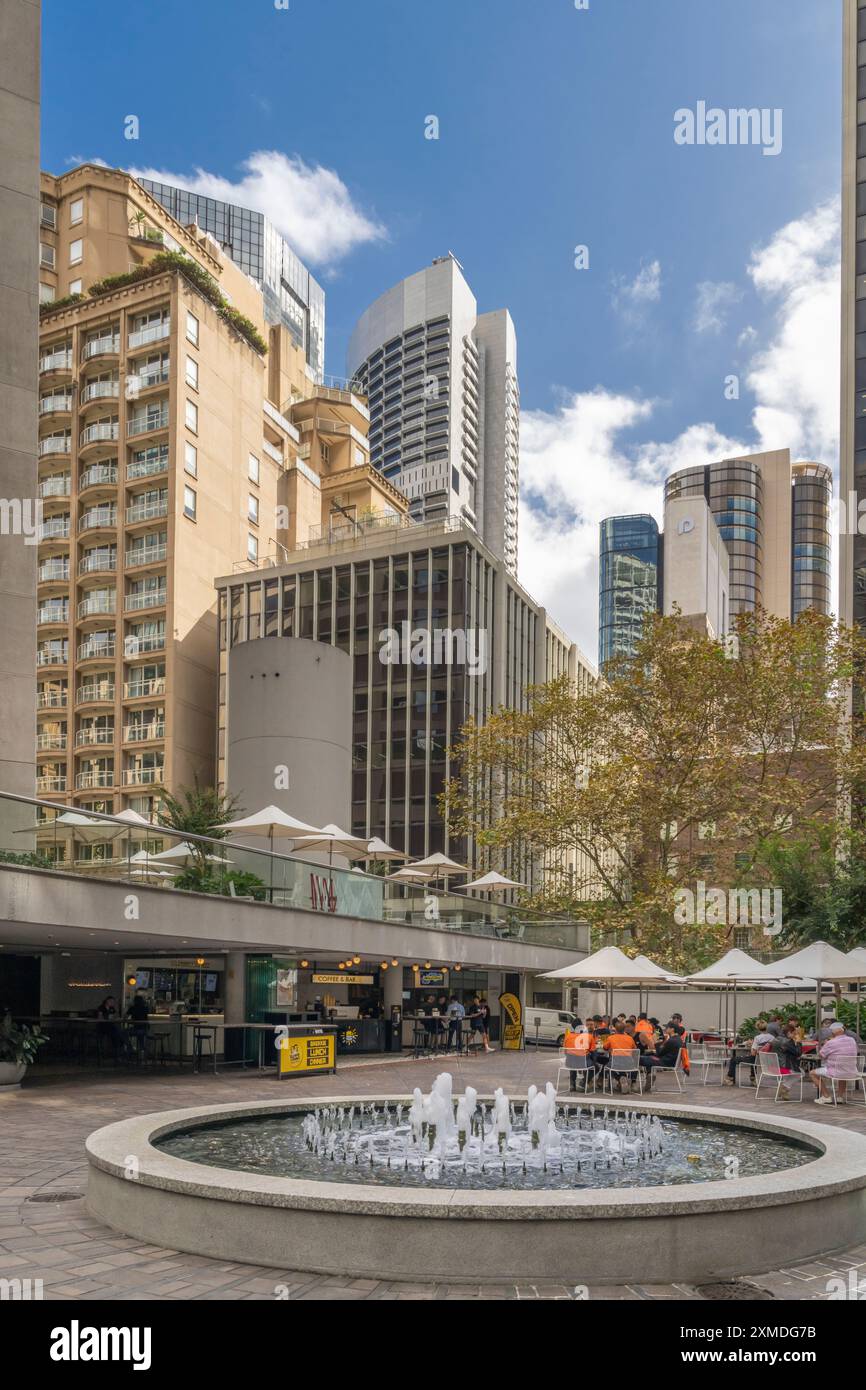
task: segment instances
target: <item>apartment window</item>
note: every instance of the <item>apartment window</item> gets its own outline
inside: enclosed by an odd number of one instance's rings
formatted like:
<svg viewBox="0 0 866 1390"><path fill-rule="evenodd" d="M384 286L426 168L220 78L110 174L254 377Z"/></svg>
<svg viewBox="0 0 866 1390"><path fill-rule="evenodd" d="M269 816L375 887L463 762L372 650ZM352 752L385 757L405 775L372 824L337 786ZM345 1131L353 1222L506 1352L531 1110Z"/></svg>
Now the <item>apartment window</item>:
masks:
<svg viewBox="0 0 866 1390"><path fill-rule="evenodd" d="M43 304L53 302L56 297L56 292L55 287L44 283L40 283L39 288L39 302Z"/></svg>
<svg viewBox="0 0 866 1390"><path fill-rule="evenodd" d="M198 390L198 379L199 375L198 362L189 356L186 357L186 384L193 389Z"/></svg>
<svg viewBox="0 0 866 1390"><path fill-rule="evenodd" d="M56 208L53 204L41 203L41 222L43 226L52 229L56 229L57 223Z"/></svg>
<svg viewBox="0 0 866 1390"><path fill-rule="evenodd" d="M83 241L79 239L70 242L69 265L79 264L83 259Z"/></svg>
<svg viewBox="0 0 866 1390"><path fill-rule="evenodd" d="M196 520L197 512L197 495L194 489L188 486L184 486L184 515L189 519Z"/></svg>
<svg viewBox="0 0 866 1390"><path fill-rule="evenodd" d="M247 553L248 560L255 563L258 559L258 540L256 536L251 533L248 534Z"/></svg>
<svg viewBox="0 0 866 1390"><path fill-rule="evenodd" d="M199 320L195 315L188 311L186 321L186 336L188 341L196 347L199 343Z"/></svg>
<svg viewBox="0 0 866 1390"><path fill-rule="evenodd" d="M250 453L248 464L248 475L250 480L258 486L260 479L260 468L259 459Z"/></svg>
<svg viewBox="0 0 866 1390"><path fill-rule="evenodd" d="M51 245L44 243L40 243L40 263L42 267L51 270L55 270L56 260L55 248Z"/></svg>
<svg viewBox="0 0 866 1390"><path fill-rule="evenodd" d="M186 403L185 416L186 427L194 433L198 433L198 408L196 404L188 400Z"/></svg>
<svg viewBox="0 0 866 1390"><path fill-rule="evenodd" d="M83 199L74 199L70 204L70 225L75 225L83 222L83 214L84 204Z"/></svg>
<svg viewBox="0 0 866 1390"><path fill-rule="evenodd" d="M249 493L248 498L248 517L251 522L258 525L259 519L259 499L255 496Z"/></svg>
<svg viewBox="0 0 866 1390"><path fill-rule="evenodd" d="M69 282L69 294L73 295L82 294L83 282L80 278Z"/></svg>
<svg viewBox="0 0 866 1390"><path fill-rule="evenodd" d="M184 468L186 472L196 479L197 476L197 448L192 444L186 441L185 446Z"/></svg>

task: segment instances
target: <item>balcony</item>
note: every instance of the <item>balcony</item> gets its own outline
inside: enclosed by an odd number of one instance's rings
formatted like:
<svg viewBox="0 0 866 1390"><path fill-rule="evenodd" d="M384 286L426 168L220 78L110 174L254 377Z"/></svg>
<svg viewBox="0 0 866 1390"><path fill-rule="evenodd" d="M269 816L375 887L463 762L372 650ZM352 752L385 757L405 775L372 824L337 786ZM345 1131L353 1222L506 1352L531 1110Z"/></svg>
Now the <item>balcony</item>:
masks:
<svg viewBox="0 0 866 1390"><path fill-rule="evenodd" d="M115 697L115 687L114 683L102 681L86 683L76 689L75 705L90 704L113 704Z"/></svg>
<svg viewBox="0 0 866 1390"><path fill-rule="evenodd" d="M114 592L109 595L89 596L79 602L77 608L77 616L79 620L89 617L104 615L113 615L116 611L116 596Z"/></svg>
<svg viewBox="0 0 866 1390"><path fill-rule="evenodd" d="M41 356L39 362L39 372L41 376L54 372L72 370L73 360L71 346L51 351Z"/></svg>
<svg viewBox="0 0 866 1390"><path fill-rule="evenodd" d="M154 767L125 769L123 773L123 785L127 786L136 785L142 785L161 784L164 773L164 765Z"/></svg>
<svg viewBox="0 0 866 1390"><path fill-rule="evenodd" d="M135 390L141 392L168 383L170 376L170 364L166 362L158 367L149 367L138 371L133 367L130 374L131 378L132 392L128 388L127 394L130 399Z"/></svg>
<svg viewBox="0 0 866 1390"><path fill-rule="evenodd" d="M137 460L133 459L127 466L126 472L127 482L156 475L167 472L168 466L168 456L167 451L164 457Z"/></svg>
<svg viewBox="0 0 866 1390"><path fill-rule="evenodd" d="M115 572L117 568L117 559L116 552L106 549L92 552L84 556L79 563L79 575L95 573L106 573Z"/></svg>
<svg viewBox="0 0 866 1390"><path fill-rule="evenodd" d="M39 398L38 412L40 417L60 413L70 413L72 409L72 393L60 393Z"/></svg>
<svg viewBox="0 0 866 1390"><path fill-rule="evenodd" d="M279 466L283 468L284 460L282 452L266 440L262 440L262 451Z"/></svg>
<svg viewBox="0 0 866 1390"><path fill-rule="evenodd" d="M128 725L124 731L124 741L129 742L139 742L158 741L165 738L165 724L163 720L149 723L143 723Z"/></svg>
<svg viewBox="0 0 866 1390"><path fill-rule="evenodd" d="M263 402L264 414L281 430L296 443L300 443L300 437L297 428L266 398Z"/></svg>
<svg viewBox="0 0 866 1390"><path fill-rule="evenodd" d="M43 458L53 454L68 455L71 451L71 436L65 435L44 437L38 441L38 457Z"/></svg>
<svg viewBox="0 0 866 1390"><path fill-rule="evenodd" d="M165 696L166 686L165 676L161 676L150 679L127 682L124 686L124 699L135 699L147 697Z"/></svg>
<svg viewBox="0 0 866 1390"><path fill-rule="evenodd" d="M130 333L128 337L128 350L137 349L152 343L164 340L170 336L171 327L170 320L166 319L158 323L154 323Z"/></svg>
<svg viewBox="0 0 866 1390"><path fill-rule="evenodd" d="M84 345L82 356L84 360L90 360L96 357L109 355L118 356L120 352L120 335L110 333L91 340Z"/></svg>
<svg viewBox="0 0 866 1390"><path fill-rule="evenodd" d="M69 497L71 490L71 475L65 475L47 478L38 484L38 497L43 500L50 498L60 498Z"/></svg>
<svg viewBox="0 0 866 1390"><path fill-rule="evenodd" d="M36 788L37 794L54 793L65 793L67 789L67 779L65 775L63 776L38 776L36 779Z"/></svg>
<svg viewBox="0 0 866 1390"><path fill-rule="evenodd" d="M126 594L124 602L124 610L128 612L157 607L165 607L167 591L165 587L155 589L138 593Z"/></svg>
<svg viewBox="0 0 866 1390"><path fill-rule="evenodd" d="M116 651L116 645L113 638L109 640L100 638L101 639L91 639L79 645L77 651L77 658L79 662L97 659L105 660L114 658Z"/></svg>
<svg viewBox="0 0 866 1390"><path fill-rule="evenodd" d="M118 479L118 465L114 463L92 465L83 471L79 479L79 493L91 488L117 485Z"/></svg>
<svg viewBox="0 0 866 1390"><path fill-rule="evenodd" d="M49 751L65 751L67 746L67 735L64 733L38 733L36 739L36 749L38 752Z"/></svg>
<svg viewBox="0 0 866 1390"><path fill-rule="evenodd" d="M134 547L125 553L125 565L127 569L147 565L152 565L165 562L167 554L167 545L163 543L158 545Z"/></svg>
<svg viewBox="0 0 866 1390"><path fill-rule="evenodd" d="M80 532L96 529L114 529L117 525L117 507L112 505L92 508L83 513L80 518L78 528Z"/></svg>
<svg viewBox="0 0 866 1390"><path fill-rule="evenodd" d="M82 388L79 405L84 406L94 401L119 398L119 381L115 379L109 380L98 380L89 382Z"/></svg>
<svg viewBox="0 0 866 1390"><path fill-rule="evenodd" d="M119 437L119 424L115 421L96 422L87 426L80 432L79 447L84 448L97 444L116 443Z"/></svg>
<svg viewBox="0 0 866 1390"><path fill-rule="evenodd" d="M41 605L37 611L37 625L64 625L68 623L69 613L68 602L58 602Z"/></svg>
<svg viewBox="0 0 866 1390"><path fill-rule="evenodd" d="M37 692L36 705L37 710L53 709L60 708L66 708L68 704L68 692L65 690L49 690Z"/></svg>
<svg viewBox="0 0 866 1390"><path fill-rule="evenodd" d="M61 516L47 518L40 525L38 531L38 538L39 542L46 541L66 540L70 537L71 521L69 516Z"/></svg>
<svg viewBox="0 0 866 1390"><path fill-rule="evenodd" d="M115 735L113 727L89 727L79 729L75 735L75 748L98 745L114 745Z"/></svg>
<svg viewBox="0 0 866 1390"><path fill-rule="evenodd" d="M127 423L127 435L133 437L168 428L169 422L169 410L167 404L158 410L150 411L144 415L131 417Z"/></svg>
<svg viewBox="0 0 866 1390"><path fill-rule="evenodd" d="M129 659L147 653L165 650L166 637L164 632L159 632L151 635L143 635L129 634L124 639L124 658Z"/></svg>
<svg viewBox="0 0 866 1390"><path fill-rule="evenodd" d="M126 508L126 524L132 524L149 521L167 516L168 512L168 497L153 501L144 501L135 503Z"/></svg>
<svg viewBox="0 0 866 1390"><path fill-rule="evenodd" d="M37 667L65 666L68 662L68 649L65 645L63 648L42 649L37 651Z"/></svg>
<svg viewBox="0 0 866 1390"><path fill-rule="evenodd" d="M114 774L113 770L95 770L80 772L75 775L75 790L82 790L105 787L110 787L114 785Z"/></svg>

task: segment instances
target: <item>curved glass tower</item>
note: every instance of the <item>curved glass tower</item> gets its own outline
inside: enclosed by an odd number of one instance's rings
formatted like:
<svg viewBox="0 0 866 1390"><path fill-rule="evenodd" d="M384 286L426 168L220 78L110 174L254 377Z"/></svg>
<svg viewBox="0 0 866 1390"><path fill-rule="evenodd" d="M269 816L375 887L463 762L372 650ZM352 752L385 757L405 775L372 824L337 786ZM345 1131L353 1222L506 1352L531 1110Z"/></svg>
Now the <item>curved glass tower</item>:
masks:
<svg viewBox="0 0 866 1390"><path fill-rule="evenodd" d="M832 472L828 466L814 463L798 463L793 466L792 512L792 619L808 607L825 614L830 613L831 595L831 565L829 536Z"/></svg>
<svg viewBox="0 0 866 1390"><path fill-rule="evenodd" d="M686 496L702 495L709 505L730 558L730 612L732 616L740 612L753 611L760 599L763 575L763 487L760 467L747 459L734 459L693 469L680 470L669 477L665 485L665 501Z"/></svg>
<svg viewBox="0 0 866 1390"><path fill-rule="evenodd" d="M658 611L661 588L659 527L653 518L647 514L605 518L600 524L599 628L599 667L603 666L615 656L632 656L640 639L646 614Z"/></svg>

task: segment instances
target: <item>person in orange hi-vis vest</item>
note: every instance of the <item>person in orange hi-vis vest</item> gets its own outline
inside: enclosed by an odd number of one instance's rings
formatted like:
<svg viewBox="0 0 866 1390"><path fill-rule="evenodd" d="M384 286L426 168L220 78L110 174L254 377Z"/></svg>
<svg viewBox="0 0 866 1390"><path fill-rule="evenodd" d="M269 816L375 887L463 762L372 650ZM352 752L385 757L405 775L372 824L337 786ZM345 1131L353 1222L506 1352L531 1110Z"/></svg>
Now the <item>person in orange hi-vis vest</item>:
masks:
<svg viewBox="0 0 866 1390"><path fill-rule="evenodd" d="M596 1042L594 1034L577 1019L574 1027L568 1030L564 1036L563 1045L566 1061L570 1071L570 1091L576 1092L577 1063L572 1064L571 1059L580 1056L586 1056L595 1050Z"/></svg>

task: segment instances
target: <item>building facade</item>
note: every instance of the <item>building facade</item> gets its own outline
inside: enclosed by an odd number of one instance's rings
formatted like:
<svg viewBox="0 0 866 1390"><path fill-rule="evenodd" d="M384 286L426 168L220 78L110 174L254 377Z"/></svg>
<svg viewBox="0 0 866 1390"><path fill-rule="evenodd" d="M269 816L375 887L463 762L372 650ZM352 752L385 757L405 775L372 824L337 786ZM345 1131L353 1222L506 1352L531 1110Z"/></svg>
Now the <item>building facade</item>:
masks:
<svg viewBox="0 0 866 1390"><path fill-rule="evenodd" d="M149 816L162 790L212 778L216 698L214 575L273 548L278 485L301 436L267 397L267 370L261 350L226 321L193 276L204 270L262 333L266 332L258 290L203 234L180 227L139 184L119 171L84 165L58 178L42 178L39 394L39 494L43 508L38 554L37 613L37 793L61 801L115 811L129 807ZM189 275L153 260L163 251L182 251L194 268Z"/></svg>
<svg viewBox="0 0 866 1390"><path fill-rule="evenodd" d="M759 606L772 615L788 620L809 603L821 613L830 612L830 471L819 464L791 464L789 449L754 454L675 472L665 482L665 502L684 497L704 496L715 520L730 558L730 615L753 611Z"/></svg>
<svg viewBox="0 0 866 1390"><path fill-rule="evenodd" d="M36 529L38 525L36 445L38 230L39 218L40 6L37 0L13 0L5 7L0 58L0 87L4 116L4 174L0 186L0 219L4 228L5 253L0 278L0 403L4 434L0 450L0 651L2 655L0 674L0 787L21 795L33 795L35 772L33 745L35 730L34 679L35 657ZM4 832L33 821L25 810L20 816L8 802L0 810L0 827Z"/></svg>
<svg viewBox="0 0 866 1390"><path fill-rule="evenodd" d="M713 638L726 636L730 608L729 585L730 562L726 547L706 500L698 495L668 499L665 505L663 543L664 571L661 609L667 616L677 611L682 617Z"/></svg>
<svg viewBox="0 0 866 1390"><path fill-rule="evenodd" d="M171 215L182 227L195 224L216 241L228 257L258 285L263 296L265 319L269 325L282 324L289 330L294 341L302 350L313 380L320 382L323 378L325 351L325 293L286 240L263 214L175 186L142 178L141 184Z"/></svg>
<svg viewBox="0 0 866 1390"><path fill-rule="evenodd" d="M507 309L478 316L476 301L455 258L449 254L386 292L365 311L351 335L346 370L369 400L371 461L408 496L413 520L434 521L449 517L469 525L512 574L516 574L519 458L519 399L516 334Z"/></svg>
<svg viewBox="0 0 866 1390"><path fill-rule="evenodd" d="M527 686L564 672L585 689L596 677L592 667L479 540L470 526L452 521L416 524L399 519L365 537L310 545L282 566L219 578L220 698L218 765L221 785L226 782L226 751L232 717L227 682L230 653L238 644L261 637L301 637L342 647L352 659L353 741L351 804L352 832L381 838L414 858L440 849L462 862L473 862L476 847L450 839L436 798L456 771L448 752L470 716L481 722L497 707L525 708Z"/></svg>
<svg viewBox="0 0 866 1390"><path fill-rule="evenodd" d="M659 526L649 514L606 518L600 524L599 604L599 668L603 669L612 658L633 656L640 640L646 616L660 609L662 585L662 554Z"/></svg>

